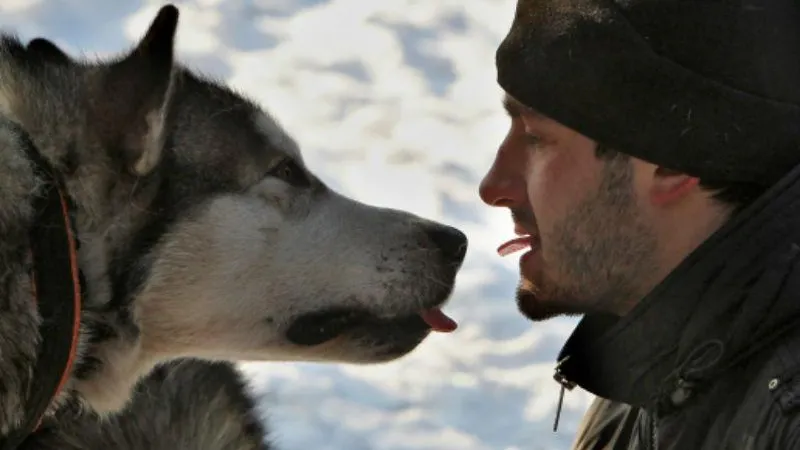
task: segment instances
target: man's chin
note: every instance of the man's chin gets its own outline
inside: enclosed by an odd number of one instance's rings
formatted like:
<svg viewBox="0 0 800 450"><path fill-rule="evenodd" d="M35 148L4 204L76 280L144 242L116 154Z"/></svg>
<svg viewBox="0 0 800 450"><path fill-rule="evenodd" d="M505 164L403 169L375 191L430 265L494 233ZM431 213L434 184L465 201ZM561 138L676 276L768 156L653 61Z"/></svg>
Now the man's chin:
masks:
<svg viewBox="0 0 800 450"><path fill-rule="evenodd" d="M530 320L535 322L547 320L561 315L558 311L551 307L549 307L538 299L535 294L528 291L520 290L517 293L517 306L521 314Z"/></svg>
<svg viewBox="0 0 800 450"><path fill-rule="evenodd" d="M521 287L517 289L516 298L517 304L519 312L530 320L536 322L543 321L561 316L573 316L583 314L585 311L578 311L565 299L559 299L557 295L547 298L540 293L525 287Z"/></svg>

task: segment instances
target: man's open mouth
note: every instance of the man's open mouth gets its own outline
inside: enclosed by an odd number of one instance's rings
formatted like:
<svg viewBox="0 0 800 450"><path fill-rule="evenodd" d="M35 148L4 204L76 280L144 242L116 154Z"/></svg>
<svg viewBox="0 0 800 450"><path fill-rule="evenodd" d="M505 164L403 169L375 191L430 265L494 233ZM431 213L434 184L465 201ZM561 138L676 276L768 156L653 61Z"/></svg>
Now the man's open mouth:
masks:
<svg viewBox="0 0 800 450"><path fill-rule="evenodd" d="M304 314L293 321L286 331L286 338L294 344L305 346L313 346L322 344L350 331L387 329L395 333L406 331L417 334L426 332L431 330L439 332L451 332L456 329L457 323L445 314L437 306L412 314L389 318L383 318L365 310L352 308L340 308L317 312Z"/></svg>

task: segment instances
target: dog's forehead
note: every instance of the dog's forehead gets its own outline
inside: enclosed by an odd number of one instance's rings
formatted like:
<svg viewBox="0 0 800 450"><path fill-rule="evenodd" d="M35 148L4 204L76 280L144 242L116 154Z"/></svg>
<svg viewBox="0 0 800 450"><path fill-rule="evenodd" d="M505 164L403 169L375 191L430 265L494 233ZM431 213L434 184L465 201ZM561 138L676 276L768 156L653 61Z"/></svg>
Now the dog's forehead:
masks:
<svg viewBox="0 0 800 450"><path fill-rule="evenodd" d="M298 146L294 139L288 135L288 134L273 117L261 110L256 110L254 113L254 122L259 132L263 135L268 144L267 149L274 149L284 153L298 162L302 163L302 156Z"/></svg>
<svg viewBox="0 0 800 450"><path fill-rule="evenodd" d="M290 157L302 165L301 155L297 144L278 122L255 103L233 91L223 84L201 78L192 73L184 72L183 79L178 85L175 101L177 118L174 131L179 135L177 142L180 159L193 166L200 165L212 167L219 174L237 178L245 184L263 176L265 172L276 164L278 160Z"/></svg>

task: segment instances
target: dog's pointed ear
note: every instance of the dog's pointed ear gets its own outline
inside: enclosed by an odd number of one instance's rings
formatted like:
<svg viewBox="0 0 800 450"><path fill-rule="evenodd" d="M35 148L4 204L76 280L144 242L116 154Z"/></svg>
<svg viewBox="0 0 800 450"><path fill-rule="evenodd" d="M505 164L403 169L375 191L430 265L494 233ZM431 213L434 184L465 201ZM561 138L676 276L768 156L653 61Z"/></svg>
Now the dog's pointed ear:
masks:
<svg viewBox="0 0 800 450"><path fill-rule="evenodd" d="M27 46L29 57L34 57L43 62L61 65L68 65L74 63L71 57L54 43L46 38L39 37L30 41Z"/></svg>
<svg viewBox="0 0 800 450"><path fill-rule="evenodd" d="M157 167L161 159L165 140L165 133L175 74L174 55L174 44L178 21L178 9L171 4L161 8L144 36L133 50L122 59L110 66L104 80L98 119L104 125L103 130L107 145L120 150L130 173L137 176L147 175Z"/></svg>

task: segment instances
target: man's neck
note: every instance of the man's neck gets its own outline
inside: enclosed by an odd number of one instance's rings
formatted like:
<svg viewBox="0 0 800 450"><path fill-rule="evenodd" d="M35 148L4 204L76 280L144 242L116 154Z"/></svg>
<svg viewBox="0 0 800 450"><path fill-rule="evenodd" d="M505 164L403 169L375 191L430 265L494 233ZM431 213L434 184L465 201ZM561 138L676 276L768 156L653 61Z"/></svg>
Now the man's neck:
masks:
<svg viewBox="0 0 800 450"><path fill-rule="evenodd" d="M559 354L561 376L598 396L646 408L658 408L661 401L669 402L670 394L685 377L690 377L695 388L702 391L735 365L744 363L768 343L797 328L800 308L796 300L798 293L797 283L786 283L800 276L800 165L762 196L730 219L723 215L705 216L716 220L692 225L693 234L684 234L682 244L691 249L689 236L699 243L683 257L672 271L624 317L600 314L587 314ZM713 356L713 361L698 360L698 355L705 357Z"/></svg>
<svg viewBox="0 0 800 450"><path fill-rule="evenodd" d="M637 295L629 301L619 303L619 307L613 313L621 317L627 315L650 292L664 280L693 252L724 225L731 218L734 208L712 198L706 192L701 192L667 212L650 218L655 232L659 237L659 261L658 268L646 278L641 280Z"/></svg>

